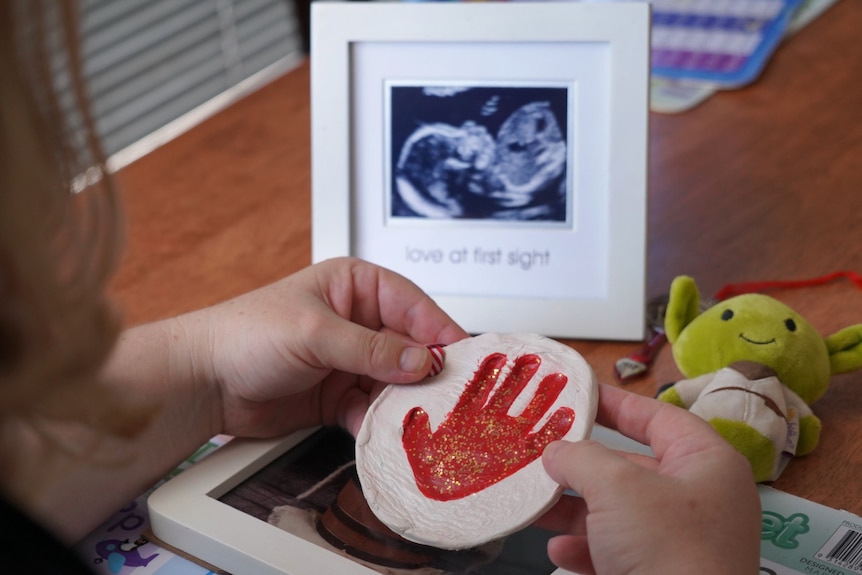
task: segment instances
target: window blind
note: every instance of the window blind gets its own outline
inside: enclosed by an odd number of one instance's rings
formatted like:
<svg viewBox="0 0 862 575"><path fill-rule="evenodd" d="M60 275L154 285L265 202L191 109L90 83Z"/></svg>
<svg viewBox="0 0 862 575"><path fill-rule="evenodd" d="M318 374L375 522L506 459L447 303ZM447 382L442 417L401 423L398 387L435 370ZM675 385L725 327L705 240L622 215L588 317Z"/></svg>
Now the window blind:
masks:
<svg viewBox="0 0 862 575"><path fill-rule="evenodd" d="M92 110L105 153L109 156L118 154L165 127L182 119L212 100L253 79L291 67L301 60L302 42L301 31L292 0L81 0L82 56Z"/></svg>

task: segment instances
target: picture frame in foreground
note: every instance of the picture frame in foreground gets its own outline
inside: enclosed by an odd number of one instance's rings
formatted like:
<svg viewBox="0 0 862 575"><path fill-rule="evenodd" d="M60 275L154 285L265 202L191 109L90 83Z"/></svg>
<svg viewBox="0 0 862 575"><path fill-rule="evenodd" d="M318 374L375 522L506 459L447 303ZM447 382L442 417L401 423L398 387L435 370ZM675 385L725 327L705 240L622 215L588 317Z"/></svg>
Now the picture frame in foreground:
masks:
<svg viewBox="0 0 862 575"><path fill-rule="evenodd" d="M641 340L645 333L645 284L649 51L649 3L377 3L319 2L312 5L311 93L312 139L312 260L316 262L339 256L353 256L385 266L413 280L469 332L532 332L559 338Z"/></svg>
<svg viewBox="0 0 862 575"><path fill-rule="evenodd" d="M325 572L343 575L424 575L451 574L490 575L503 572L513 575L565 575L571 572L555 567L547 558L546 543L553 534L530 526L503 539L474 549L449 552L415 544L383 532L373 518L363 517L358 527L351 525L361 516L353 467L354 439L341 429L313 428L276 440L234 439L160 486L147 498L151 530L159 540L227 573L267 575L318 575ZM370 529L374 534L363 538L362 533Z"/></svg>

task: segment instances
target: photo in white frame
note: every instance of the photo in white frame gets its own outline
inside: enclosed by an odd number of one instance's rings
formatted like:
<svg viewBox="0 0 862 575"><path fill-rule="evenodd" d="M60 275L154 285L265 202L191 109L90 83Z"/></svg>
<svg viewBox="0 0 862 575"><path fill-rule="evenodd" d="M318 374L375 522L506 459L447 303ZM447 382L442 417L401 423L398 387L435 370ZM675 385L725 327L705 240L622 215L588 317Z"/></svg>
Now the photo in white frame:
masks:
<svg viewBox="0 0 862 575"><path fill-rule="evenodd" d="M641 340L645 331L645 274L649 33L648 3L357 3L323 2L312 5L312 261L350 255L385 266L415 281L470 333L522 331L563 338Z"/></svg>
<svg viewBox="0 0 862 575"><path fill-rule="evenodd" d="M443 575L436 567L420 567L400 570L361 559L335 547L318 534L315 522L336 497L322 493L334 484L339 490L349 472L342 463L350 458L352 447L344 432L339 433L334 429L312 428L296 432L286 437L262 440L235 438L161 485L149 496L147 506L151 529L158 540L202 562L234 575L318 575L322 574L357 575ZM488 575L504 572L513 575L576 575L567 570L553 567L547 559L546 542L552 533L529 527L508 537L492 560L469 572L474 575ZM613 449L653 455L651 449L597 424L590 437ZM307 459L291 472L294 478L284 480L286 469L303 458ZM279 511L285 505L295 509L292 519ZM297 476L306 478L308 485L283 485L296 480ZM297 500L313 500L313 505L296 505Z"/></svg>
<svg viewBox="0 0 862 575"><path fill-rule="evenodd" d="M556 567L547 559L546 544L552 533L531 526L502 540L478 548L456 551L441 550L384 537L375 531L361 547L351 548L326 536L326 518L332 516L351 473L352 437L337 429L313 428L272 440L234 439L156 489L147 500L151 530L159 540L213 567L231 574L278 575L453 575L457 573L488 575L504 572L513 575L574 575ZM376 548L377 558L366 555ZM342 525L350 524L350 517L345 517Z"/></svg>

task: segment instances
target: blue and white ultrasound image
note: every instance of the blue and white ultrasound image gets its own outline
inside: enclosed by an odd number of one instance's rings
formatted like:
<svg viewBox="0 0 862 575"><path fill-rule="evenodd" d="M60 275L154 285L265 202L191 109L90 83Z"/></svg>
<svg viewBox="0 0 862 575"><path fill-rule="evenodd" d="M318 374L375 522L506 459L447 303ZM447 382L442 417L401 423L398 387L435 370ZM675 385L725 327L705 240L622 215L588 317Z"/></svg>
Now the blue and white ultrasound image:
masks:
<svg viewBox="0 0 862 575"><path fill-rule="evenodd" d="M567 163L568 87L408 86L390 86L392 179L391 217L419 218L565 222L567 213Z"/></svg>

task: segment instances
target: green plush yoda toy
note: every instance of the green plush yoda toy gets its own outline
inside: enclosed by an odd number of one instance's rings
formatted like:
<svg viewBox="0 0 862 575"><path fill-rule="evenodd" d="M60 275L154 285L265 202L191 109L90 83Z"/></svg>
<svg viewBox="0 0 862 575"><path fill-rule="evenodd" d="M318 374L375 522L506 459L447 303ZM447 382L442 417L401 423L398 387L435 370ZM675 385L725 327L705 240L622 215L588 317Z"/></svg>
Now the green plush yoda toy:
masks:
<svg viewBox="0 0 862 575"><path fill-rule="evenodd" d="M658 399L683 407L707 420L716 430L750 460L757 483L776 479L793 456L809 454L818 444L822 424L809 406L828 389L832 374L851 371L862 367L862 323L847 327L824 339L804 318L784 304L766 294L750 293L728 298L701 312L698 289L692 277L678 276L672 283L664 321L665 332L678 368L687 379L662 387Z"/></svg>

